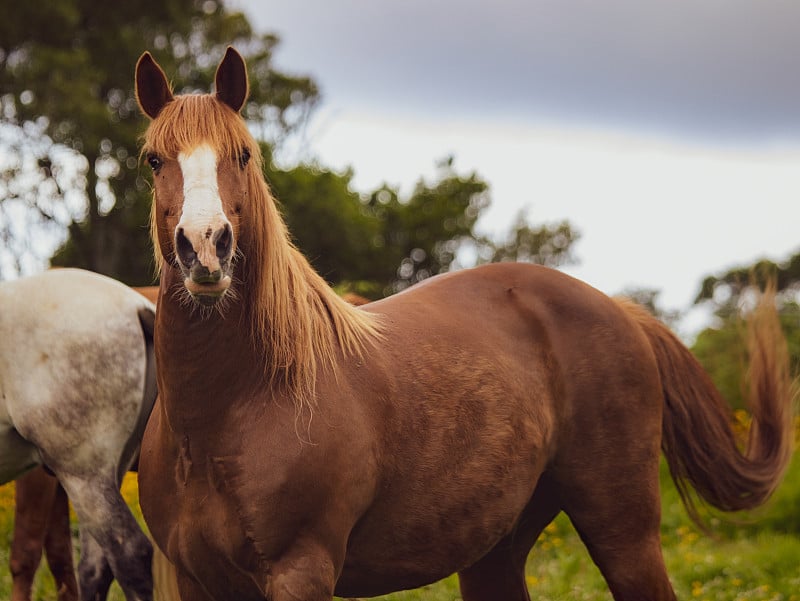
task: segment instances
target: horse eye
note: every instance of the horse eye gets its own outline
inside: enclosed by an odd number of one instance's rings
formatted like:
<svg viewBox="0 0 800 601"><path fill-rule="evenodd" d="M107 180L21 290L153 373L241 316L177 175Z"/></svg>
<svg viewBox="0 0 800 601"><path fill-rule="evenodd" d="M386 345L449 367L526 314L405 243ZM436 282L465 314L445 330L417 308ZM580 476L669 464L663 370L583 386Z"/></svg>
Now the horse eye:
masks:
<svg viewBox="0 0 800 601"><path fill-rule="evenodd" d="M239 163L240 169L244 169L248 163L251 157L249 149L244 148L241 153L239 157Z"/></svg>
<svg viewBox="0 0 800 601"><path fill-rule="evenodd" d="M147 161L153 171L155 172L159 170L163 163L161 159L157 155L153 154L149 154L147 157Z"/></svg>

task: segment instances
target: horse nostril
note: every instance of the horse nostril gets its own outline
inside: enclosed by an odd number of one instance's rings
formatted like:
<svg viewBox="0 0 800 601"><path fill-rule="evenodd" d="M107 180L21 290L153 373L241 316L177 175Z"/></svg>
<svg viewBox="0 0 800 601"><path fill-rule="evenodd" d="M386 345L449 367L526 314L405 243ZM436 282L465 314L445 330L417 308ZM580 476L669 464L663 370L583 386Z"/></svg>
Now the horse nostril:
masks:
<svg viewBox="0 0 800 601"><path fill-rule="evenodd" d="M228 258L232 250L233 238L232 230L230 225L226 223L222 229L217 231L214 238L214 242L216 249L216 255L221 260Z"/></svg>
<svg viewBox="0 0 800 601"><path fill-rule="evenodd" d="M197 255L191 243L185 235L182 227L177 229L175 236L175 242L176 252L181 263L188 269L197 261Z"/></svg>

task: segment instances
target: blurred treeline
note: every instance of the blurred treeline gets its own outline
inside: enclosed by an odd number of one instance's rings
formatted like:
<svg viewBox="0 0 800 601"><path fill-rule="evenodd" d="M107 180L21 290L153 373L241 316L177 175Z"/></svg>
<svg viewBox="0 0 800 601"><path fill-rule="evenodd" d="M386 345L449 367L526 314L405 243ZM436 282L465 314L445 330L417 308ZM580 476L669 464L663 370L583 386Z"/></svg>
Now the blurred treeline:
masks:
<svg viewBox="0 0 800 601"><path fill-rule="evenodd" d="M254 31L246 16L229 8L222 0L167 0L118 3L65 0L52 3L0 1L0 176L0 278L9 278L51 265L80 267L106 274L132 285L153 284L154 268L148 226L151 197L148 172L139 158L139 137L147 124L138 111L133 92L133 68L142 51L150 50L172 79L178 93L211 90L214 71L228 44L235 46L247 60L252 92L243 112L263 147L266 174L298 246L331 285L375 299L390 294L432 275L460 266L461 256L475 262L522 260L556 267L576 261L572 247L580 235L568 223L530 224L521 214L501 241L478 234L475 223L491 202L489 186L477 173L459 173L452 157L444 157L432 182L421 179L407 197L388 185L364 194L351 188L352 172L338 173L317 163L280 168L273 159L287 142L300 135L322 94L312 77L281 72L272 61L279 37ZM694 349L734 405L741 405L739 378L742 348L738 341L738 318L747 306L750 291L770 273L778 278L784 319L795 365L800 357L800 311L794 297L800 281L800 254L783 264L759 263L755 281L749 265L704 280L696 302L713 303L718 322L699 336ZM658 312L656 291L633 291L633 296Z"/></svg>
<svg viewBox="0 0 800 601"><path fill-rule="evenodd" d="M263 143L267 175L298 245L331 284L350 287L373 299L452 267L460 249L468 245L481 260L531 258L555 266L571 260L570 246L577 236L566 223L534 228L519 220L506 243L496 243L475 233L475 223L489 203L488 185L476 173L458 174L450 159L442 159L435 181L421 181L407 199L388 186L366 194L355 193L350 187L351 173L335 173L321 165L304 165L282 170L271 159L286 141L299 134L320 98L319 86L308 76L284 74L272 64L278 37L254 31L244 14L228 10L222 1L164 0L117 4L70 0L50 4L1 2L0 35L0 112L2 119L0 234L5 242L0 263L0 277L25 272L27 263L44 258L54 265L82 267L115 277L131 285L151 284L154 271L147 227L151 197L148 175L139 158L139 138L147 122L138 112L133 89L133 68L142 51L150 50L174 82L177 92L210 91L216 67L227 45L234 45L247 59L252 92L243 113ZM37 257L38 245L47 238L60 240L51 257Z"/></svg>

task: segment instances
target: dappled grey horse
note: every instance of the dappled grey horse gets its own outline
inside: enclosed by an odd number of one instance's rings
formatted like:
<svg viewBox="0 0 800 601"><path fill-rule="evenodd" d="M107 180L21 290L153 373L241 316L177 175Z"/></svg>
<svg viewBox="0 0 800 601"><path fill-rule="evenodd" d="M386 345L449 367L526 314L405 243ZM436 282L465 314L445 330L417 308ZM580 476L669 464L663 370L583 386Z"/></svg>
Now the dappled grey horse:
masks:
<svg viewBox="0 0 800 601"><path fill-rule="evenodd" d="M11 481L39 464L57 476L72 502L79 521L81 544L79 575L82 600L104 599L112 579L116 578L129 601L148 601L152 598L151 545L130 512L119 491L122 477L135 460L142 433L156 396L152 336L154 316L153 304L126 286L107 277L77 269L61 269L0 284L0 483Z"/></svg>

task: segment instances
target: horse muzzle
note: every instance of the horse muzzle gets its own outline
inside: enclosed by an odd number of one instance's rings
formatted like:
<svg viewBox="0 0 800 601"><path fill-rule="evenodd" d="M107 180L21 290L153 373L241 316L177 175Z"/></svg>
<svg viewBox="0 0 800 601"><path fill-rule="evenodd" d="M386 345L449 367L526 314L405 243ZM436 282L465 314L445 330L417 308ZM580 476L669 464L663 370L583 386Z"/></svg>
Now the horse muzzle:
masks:
<svg viewBox="0 0 800 601"><path fill-rule="evenodd" d="M200 236L179 226L175 235L175 248L178 261L184 280L184 285L195 301L206 306L212 306L223 297L229 288L232 281L231 274L231 259L233 251L233 235L230 224L226 223L215 231L209 226Z"/></svg>
<svg viewBox="0 0 800 601"><path fill-rule="evenodd" d="M189 277L184 277L184 286L191 295L194 300L203 305L208 306L214 305L218 301L223 298L231 283L231 277L228 275L224 275L218 270L210 274L207 269L203 268L205 275L197 275L190 273Z"/></svg>

